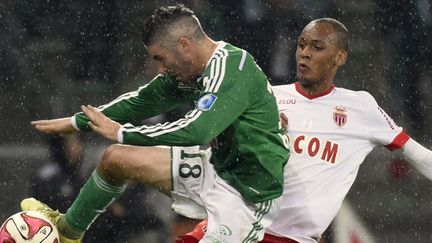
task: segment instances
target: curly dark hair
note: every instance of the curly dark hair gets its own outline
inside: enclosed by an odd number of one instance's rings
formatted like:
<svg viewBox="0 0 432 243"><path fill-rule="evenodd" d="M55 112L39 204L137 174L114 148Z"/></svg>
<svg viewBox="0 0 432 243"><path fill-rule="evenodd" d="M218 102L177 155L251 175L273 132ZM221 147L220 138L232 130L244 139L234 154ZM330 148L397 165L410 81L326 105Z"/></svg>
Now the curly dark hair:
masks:
<svg viewBox="0 0 432 243"><path fill-rule="evenodd" d="M181 22L185 30L189 30L190 37L195 38L199 38L204 36L201 26L194 12L190 9L181 4L173 6L161 7L155 10L150 16L145 19L143 26L142 35L143 41L145 45L149 45L158 42L163 41L166 37L170 35L170 29L176 24Z"/></svg>

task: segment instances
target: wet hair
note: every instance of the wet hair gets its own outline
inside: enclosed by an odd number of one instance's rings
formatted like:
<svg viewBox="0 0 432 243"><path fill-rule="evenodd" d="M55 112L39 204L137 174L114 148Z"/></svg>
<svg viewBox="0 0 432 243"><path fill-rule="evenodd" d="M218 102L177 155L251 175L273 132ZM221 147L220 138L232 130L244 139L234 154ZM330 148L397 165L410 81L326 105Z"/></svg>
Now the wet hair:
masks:
<svg viewBox="0 0 432 243"><path fill-rule="evenodd" d="M167 45L178 40L182 36L186 36L195 40L199 40L205 37L205 36L200 23L194 12L190 9L181 4L177 4L179 5L165 7L161 7L155 10L150 16L145 19L142 32L143 41L145 45L150 45L155 43L159 43Z"/></svg>
<svg viewBox="0 0 432 243"><path fill-rule="evenodd" d="M335 19L331 18L322 18L314 20L312 22L307 25L314 23L322 23L329 24L335 30L336 34L337 43L340 47L342 49L346 51L348 51L349 44L348 37L349 32L348 31L346 27L339 21Z"/></svg>

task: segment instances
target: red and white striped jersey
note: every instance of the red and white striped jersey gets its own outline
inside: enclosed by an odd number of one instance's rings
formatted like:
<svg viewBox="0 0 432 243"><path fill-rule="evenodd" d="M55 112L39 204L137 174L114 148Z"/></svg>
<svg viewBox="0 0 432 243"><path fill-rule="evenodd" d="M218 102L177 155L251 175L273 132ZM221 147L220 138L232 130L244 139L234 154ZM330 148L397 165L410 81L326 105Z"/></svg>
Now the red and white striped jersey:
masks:
<svg viewBox="0 0 432 243"><path fill-rule="evenodd" d="M367 91L354 91L333 86L327 91L319 95L312 97L302 92L298 83L288 85L274 86L273 90L277 100L279 111L284 113L289 119L288 130L290 139L291 153L289 160L285 168L285 182L282 207L278 216L267 232L273 235L287 237L302 242L315 242L329 225L337 213L347 193L355 180L360 165L371 150L377 145L387 146L391 150L401 148L410 137L379 107L375 100Z"/></svg>

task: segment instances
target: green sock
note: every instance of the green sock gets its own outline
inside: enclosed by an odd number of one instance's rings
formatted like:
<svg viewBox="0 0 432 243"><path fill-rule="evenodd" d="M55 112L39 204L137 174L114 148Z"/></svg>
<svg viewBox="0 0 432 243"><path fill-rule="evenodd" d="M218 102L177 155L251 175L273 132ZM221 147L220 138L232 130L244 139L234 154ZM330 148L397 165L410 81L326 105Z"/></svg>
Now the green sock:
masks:
<svg viewBox="0 0 432 243"><path fill-rule="evenodd" d="M75 228L72 227L67 221L65 216L62 216L57 223L58 230L60 231L63 236L65 236L70 239L77 239L81 238L84 234L84 232Z"/></svg>
<svg viewBox="0 0 432 243"><path fill-rule="evenodd" d="M99 172L96 169L81 190L78 196L68 210L65 216L66 221L72 228L82 232L85 232L93 222L111 203L122 195L126 188L126 185L119 186L110 184L106 179L101 176ZM67 235L68 227L63 227L63 229L58 229ZM75 235L79 232L69 232Z"/></svg>

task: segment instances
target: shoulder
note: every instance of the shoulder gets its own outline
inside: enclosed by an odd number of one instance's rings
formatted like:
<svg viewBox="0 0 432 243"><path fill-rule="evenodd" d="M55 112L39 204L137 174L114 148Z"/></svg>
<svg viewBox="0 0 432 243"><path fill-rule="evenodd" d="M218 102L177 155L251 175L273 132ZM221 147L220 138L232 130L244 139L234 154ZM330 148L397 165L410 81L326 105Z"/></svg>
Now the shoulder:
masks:
<svg viewBox="0 0 432 243"><path fill-rule="evenodd" d="M278 97L287 96L291 94L294 94L295 89L295 85L293 84L287 84L283 85L278 85L272 86L272 89L275 96Z"/></svg>
<svg viewBox="0 0 432 243"><path fill-rule="evenodd" d="M266 84L267 78L263 71L256 63L252 56L247 51L225 42L219 42L218 47L211 58L207 67L204 73L212 83L216 80L231 80L236 82L227 82L233 85L239 85L244 88L245 83L249 84L257 82L262 84ZM253 89L253 84L246 87Z"/></svg>
<svg viewBox="0 0 432 243"><path fill-rule="evenodd" d="M236 69L240 71L244 69L244 67L250 64L256 64L255 61L254 57L246 50L233 45L229 43L223 42L223 44L221 48L216 52L216 58L221 58L226 57L227 63L231 66L236 68Z"/></svg>
<svg viewBox="0 0 432 243"><path fill-rule="evenodd" d="M336 95L341 96L341 98L346 99L351 99L354 101L356 101L364 104L368 103L376 103L375 99L369 92L361 90L360 91L356 91L344 88L336 87L335 90Z"/></svg>
<svg viewBox="0 0 432 243"><path fill-rule="evenodd" d="M242 56L244 52L245 53L249 54L247 51L243 49L226 42L221 42L221 46L219 49L219 51L226 53L228 56L233 57L231 58Z"/></svg>
<svg viewBox="0 0 432 243"><path fill-rule="evenodd" d="M227 59L231 60L240 59L243 54L246 51L233 45L222 41L221 41L217 43L218 46L213 55L210 61L225 59L226 60Z"/></svg>
<svg viewBox="0 0 432 243"><path fill-rule="evenodd" d="M143 91L151 89L173 89L177 87L178 85L178 81L174 78L168 75L160 74L157 75L147 83L139 88L140 91Z"/></svg>
<svg viewBox="0 0 432 243"><path fill-rule="evenodd" d="M210 75L214 75L218 73L230 73L238 69L242 61L242 57L244 54L243 50L228 43L220 41L217 47L208 63L207 71ZM243 60L243 62L245 61L247 60Z"/></svg>

